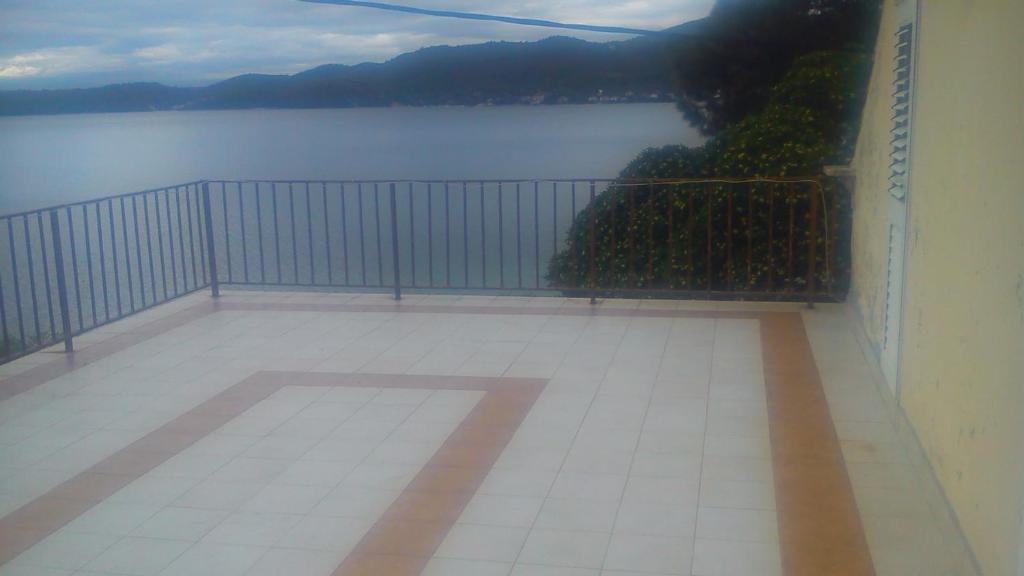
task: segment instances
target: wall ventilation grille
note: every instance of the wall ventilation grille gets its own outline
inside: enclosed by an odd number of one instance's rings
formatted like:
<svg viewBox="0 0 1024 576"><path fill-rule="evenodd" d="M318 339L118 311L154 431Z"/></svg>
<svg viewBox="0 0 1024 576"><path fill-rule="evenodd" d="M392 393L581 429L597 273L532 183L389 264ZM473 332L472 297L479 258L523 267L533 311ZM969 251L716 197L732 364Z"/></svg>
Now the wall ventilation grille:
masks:
<svg viewBox="0 0 1024 576"><path fill-rule="evenodd" d="M908 164L909 160L908 152L910 121L910 107L911 97L913 24L907 24L900 27L897 33L893 89L893 94L890 160L889 192L894 198L902 199L906 196Z"/></svg>

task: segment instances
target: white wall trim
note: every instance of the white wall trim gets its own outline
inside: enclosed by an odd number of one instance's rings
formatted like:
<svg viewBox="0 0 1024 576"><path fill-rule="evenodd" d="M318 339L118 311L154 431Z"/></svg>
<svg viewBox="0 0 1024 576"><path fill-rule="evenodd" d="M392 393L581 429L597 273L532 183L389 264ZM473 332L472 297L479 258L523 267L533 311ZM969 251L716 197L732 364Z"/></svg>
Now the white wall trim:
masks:
<svg viewBox="0 0 1024 576"><path fill-rule="evenodd" d="M1019 533L1018 554L1018 576L1024 576L1024 506L1023 504L1018 516L1021 518L1018 529Z"/></svg>

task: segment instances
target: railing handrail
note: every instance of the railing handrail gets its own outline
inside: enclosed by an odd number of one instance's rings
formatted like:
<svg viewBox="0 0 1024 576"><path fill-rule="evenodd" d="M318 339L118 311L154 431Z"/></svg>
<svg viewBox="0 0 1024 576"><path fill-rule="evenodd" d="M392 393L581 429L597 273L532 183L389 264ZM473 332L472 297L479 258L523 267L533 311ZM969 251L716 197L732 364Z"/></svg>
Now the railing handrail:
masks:
<svg viewBox="0 0 1024 576"><path fill-rule="evenodd" d="M621 185L638 185L657 184L661 185L714 183L731 184L760 183L823 183L823 177L818 176L767 177L755 176L742 177L674 178L611 178L607 177L597 178L578 177L568 178L512 178L502 179L474 178L420 179L416 178L382 179L210 179L202 182L221 184L251 183L283 184L442 184L481 183L485 184L548 183L563 183L568 182L587 183L591 182Z"/></svg>
<svg viewBox="0 0 1024 576"><path fill-rule="evenodd" d="M621 296L779 299L812 301L833 295L834 219L836 196L829 194L825 176L749 176L697 178L307 179L200 180L54 205L0 216L0 241L11 244L0 256L11 268L0 271L0 318L3 322L1 358L8 359L63 340L70 351L70 337L207 287L217 296L221 285L393 291L397 300L405 289L451 292L559 294L584 297ZM7 322L17 319L17 330L8 333Z"/></svg>
<svg viewBox="0 0 1024 576"><path fill-rule="evenodd" d="M172 185L148 189L93 198L51 205L45 207L6 214L0 214L0 220L27 216L31 216L36 214L49 212L53 210L92 204L106 201L167 191L182 187L200 185L208 180L197 180L195 181L185 182Z"/></svg>
<svg viewBox="0 0 1024 576"><path fill-rule="evenodd" d="M0 214L0 219L14 218L48 212L54 209L60 209L116 199L161 192L187 186L201 185L205 183L226 184L242 183L293 184L448 184L473 183L478 184L553 183L574 182L581 183L614 184L618 186L640 186L649 184L668 185L676 184L680 185L710 183L733 184L758 183L812 183L821 185L823 177L817 176L765 177L757 176L743 177L675 178L550 178L521 178L499 179L464 178L430 179L413 178L397 179L262 179L255 178L239 179L205 179L189 181L170 185L50 205L44 207L4 214Z"/></svg>

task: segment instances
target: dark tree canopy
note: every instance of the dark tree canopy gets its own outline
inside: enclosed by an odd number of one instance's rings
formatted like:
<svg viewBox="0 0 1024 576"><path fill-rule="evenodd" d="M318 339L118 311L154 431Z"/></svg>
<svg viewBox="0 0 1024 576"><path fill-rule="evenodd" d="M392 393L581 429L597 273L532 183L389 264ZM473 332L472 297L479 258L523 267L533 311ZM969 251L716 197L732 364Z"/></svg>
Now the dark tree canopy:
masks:
<svg viewBox="0 0 1024 576"><path fill-rule="evenodd" d="M670 146L644 151L620 173L620 180L597 197L589 210L580 212L569 231L568 248L551 259L548 276L553 285L574 289L589 286L650 289L735 290L737 277L746 290L798 290L812 278L818 286L828 285L833 295L844 295L849 282L849 199L832 180L821 183L821 203L829 209L828 225L809 215L805 219L777 217L775 210L784 207L790 214L809 214L811 194L780 196L777 185L761 183L740 187L713 182L635 186L637 180L775 177L817 177L823 165L848 163L853 153L871 62L870 53L876 28L877 0L718 0L710 17L690 27L670 52L680 77L679 106L688 119L710 136L702 147ZM747 265L738 271L731 247L747 245ZM643 265L638 267L635 246L638 237L645 242ZM706 238L707 251L693 248Z"/></svg>
<svg viewBox="0 0 1024 576"><path fill-rule="evenodd" d="M873 45L879 8L879 0L717 0L711 14L696 33L681 38L673 49L673 66L677 84L678 105L687 120L706 134L716 133L761 110L769 100L771 88L781 80L799 56L813 52L850 49L866 51Z"/></svg>
<svg viewBox="0 0 1024 576"><path fill-rule="evenodd" d="M747 289L778 290L790 272L787 260L768 255L795 252L796 285L803 286L809 260L803 258L813 238L803 224L787 249L786 219L770 215L779 189L764 184L746 187L666 185L657 188L633 187L630 182L647 179L695 179L725 177L815 177L823 165L848 162L852 157L871 59L858 51L823 51L800 56L767 95L767 105L709 138L702 147L670 146L645 150L621 172L619 181L597 197L592 211L582 211L569 231L569 247L551 260L548 277L552 284L572 289L588 285L592 277L600 287L659 289L733 289L732 276L743 276ZM831 181L825 181L823 193L835 215L832 223L836 228L831 252L827 251L823 224L813 240L820 249L815 262L819 286L830 285L834 295L844 295L849 283L849 200ZM747 270L736 273L734 262L725 256L728 245L745 246L758 246ZM647 240L642 267L629 257L639 230L640 241ZM714 236L713 252L693 251L694 240ZM804 199L794 199L787 204L797 214L805 214L808 208ZM665 214L674 214L689 224L672 226ZM594 271L591 277L589 246L593 246ZM693 214L708 214L707 220L691 218ZM735 194L738 204L733 208L730 194Z"/></svg>

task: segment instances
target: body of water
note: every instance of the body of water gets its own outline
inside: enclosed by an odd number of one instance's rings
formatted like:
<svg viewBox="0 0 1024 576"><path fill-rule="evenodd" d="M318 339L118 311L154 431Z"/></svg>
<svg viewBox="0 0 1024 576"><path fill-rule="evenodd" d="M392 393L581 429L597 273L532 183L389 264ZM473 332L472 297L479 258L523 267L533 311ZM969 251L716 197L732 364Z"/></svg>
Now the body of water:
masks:
<svg viewBox="0 0 1024 576"><path fill-rule="evenodd" d="M0 118L0 215L153 188L166 189L66 207L58 211L0 219L0 358L55 341L62 332L56 265L57 246L63 251L71 332L81 332L205 285L209 273L200 185L175 186L189 181L210 180L210 223L218 280L230 284L389 289L397 283L412 289L487 291L551 291L548 268L557 254L576 254L582 247L568 238L573 221L607 185L564 180L612 178L646 147L701 141L670 104L592 106L175 112ZM393 184L342 183L338 180L420 180Z"/></svg>
<svg viewBox="0 0 1024 576"><path fill-rule="evenodd" d="M685 123L673 104L584 105L580 106L310 110L262 110L99 114L0 118L0 214L202 179L477 179L613 177L645 147L673 144L698 144L702 138Z"/></svg>

